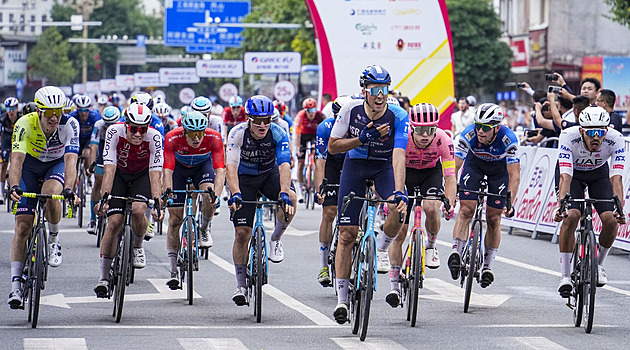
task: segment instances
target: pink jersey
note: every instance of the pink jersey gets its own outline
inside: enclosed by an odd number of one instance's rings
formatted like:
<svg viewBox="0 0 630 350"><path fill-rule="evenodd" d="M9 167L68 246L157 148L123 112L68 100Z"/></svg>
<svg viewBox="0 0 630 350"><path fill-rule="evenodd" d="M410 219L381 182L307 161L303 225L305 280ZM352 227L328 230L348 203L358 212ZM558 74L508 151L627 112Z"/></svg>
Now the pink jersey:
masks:
<svg viewBox="0 0 630 350"><path fill-rule="evenodd" d="M412 131L410 127L409 132L408 142L406 150L406 167L418 169L423 169L436 168L438 160L441 160L443 172L444 176L455 176L454 148L452 139L442 130L438 128L436 132L435 137L426 149L421 149L416 146L413 140Z"/></svg>

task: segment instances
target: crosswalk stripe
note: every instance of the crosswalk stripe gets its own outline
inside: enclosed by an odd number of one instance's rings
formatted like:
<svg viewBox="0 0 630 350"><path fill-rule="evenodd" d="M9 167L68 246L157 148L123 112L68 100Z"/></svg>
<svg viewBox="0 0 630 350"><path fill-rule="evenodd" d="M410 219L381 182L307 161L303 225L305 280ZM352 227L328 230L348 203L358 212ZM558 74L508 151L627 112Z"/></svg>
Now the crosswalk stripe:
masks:
<svg viewBox="0 0 630 350"><path fill-rule="evenodd" d="M546 350L566 350L566 348L544 337L511 337L510 339L517 342L521 343L521 345L516 344L516 348L523 348L522 345L526 345L527 349Z"/></svg>
<svg viewBox="0 0 630 350"><path fill-rule="evenodd" d="M85 338L23 338L23 346L24 350L88 350L86 343Z"/></svg>
<svg viewBox="0 0 630 350"><path fill-rule="evenodd" d="M345 337L343 338L331 338L335 343L343 349L348 350L378 350L382 349L395 350L406 350L406 348L395 342L391 340L383 338L368 338L364 341L360 341L359 337Z"/></svg>
<svg viewBox="0 0 630 350"><path fill-rule="evenodd" d="M236 338L177 338L178 341L182 347L186 350L247 350L247 348L241 341Z"/></svg>

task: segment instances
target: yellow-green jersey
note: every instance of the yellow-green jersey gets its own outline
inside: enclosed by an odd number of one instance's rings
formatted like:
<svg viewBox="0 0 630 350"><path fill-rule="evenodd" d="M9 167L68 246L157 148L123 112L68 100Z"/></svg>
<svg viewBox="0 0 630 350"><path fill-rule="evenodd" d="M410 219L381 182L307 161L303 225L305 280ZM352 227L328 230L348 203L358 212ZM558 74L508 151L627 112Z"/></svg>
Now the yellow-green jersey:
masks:
<svg viewBox="0 0 630 350"><path fill-rule="evenodd" d="M65 114L62 116L57 129L50 138L47 139L40 125L40 121L38 113L34 112L24 116L17 121L14 127L12 142L12 151L26 154L28 159L29 156L42 162L48 162L62 158L67 153L78 153L79 149L79 124L77 120L69 117Z"/></svg>

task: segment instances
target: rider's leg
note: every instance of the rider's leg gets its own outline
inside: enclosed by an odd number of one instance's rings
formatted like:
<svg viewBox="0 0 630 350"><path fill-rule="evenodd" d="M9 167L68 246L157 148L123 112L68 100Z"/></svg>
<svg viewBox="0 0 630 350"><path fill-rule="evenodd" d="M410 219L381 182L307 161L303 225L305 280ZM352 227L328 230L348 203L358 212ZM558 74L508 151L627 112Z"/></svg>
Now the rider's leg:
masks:
<svg viewBox="0 0 630 350"><path fill-rule="evenodd" d="M169 262L169 272L177 272L177 255L179 250L181 249L180 244L180 236L179 231L182 223L183 209L182 207L172 207L168 209L169 213L169 217L168 224L166 245L167 251L167 255Z"/></svg>
<svg viewBox="0 0 630 350"><path fill-rule="evenodd" d="M337 213L337 206L335 205L324 206L322 212L322 220L320 226L319 232L320 254L320 268L328 267L328 258L330 250L330 245L332 241L333 231L332 227L335 217Z"/></svg>
<svg viewBox="0 0 630 350"><path fill-rule="evenodd" d="M483 267L486 268L492 269L493 264L500 244L501 236L501 229L500 224L502 211L504 210L487 206L486 207L486 212L487 230L484 242L485 250Z"/></svg>

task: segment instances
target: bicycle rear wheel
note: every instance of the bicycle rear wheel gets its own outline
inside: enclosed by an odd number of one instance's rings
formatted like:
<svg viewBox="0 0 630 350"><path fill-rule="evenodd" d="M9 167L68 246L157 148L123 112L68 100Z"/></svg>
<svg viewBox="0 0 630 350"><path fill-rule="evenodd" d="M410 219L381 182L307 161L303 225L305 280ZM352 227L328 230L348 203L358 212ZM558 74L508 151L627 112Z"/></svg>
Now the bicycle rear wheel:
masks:
<svg viewBox="0 0 630 350"><path fill-rule="evenodd" d="M102 215L97 217L97 227L96 234L97 232L96 242L96 246L100 248L101 241L105 231L106 225L105 221L107 220L105 215Z"/></svg>
<svg viewBox="0 0 630 350"><path fill-rule="evenodd" d="M351 327L353 334L358 334L359 329L361 324L361 300L362 292L359 286L360 264L361 253L357 244L355 242L353 250L353 260L352 269L349 288L350 305L352 318Z"/></svg>
<svg viewBox="0 0 630 350"><path fill-rule="evenodd" d="M261 323L262 317L262 286L264 282L265 267L263 266L264 262L264 244L263 237L264 233L262 227L256 227L255 234L255 238L254 271L255 274L254 279L254 292L255 306L254 311L257 323Z"/></svg>
<svg viewBox="0 0 630 350"><path fill-rule="evenodd" d="M187 246L186 253L187 284L187 298L189 305L193 305L193 282L194 260L195 249L193 243L193 237L195 233L194 228L194 223L192 217L188 217L185 222L185 230Z"/></svg>
<svg viewBox="0 0 630 350"><path fill-rule="evenodd" d="M77 215L78 225L79 227L83 227L83 211L85 200L85 173L82 167L80 167L79 170L78 186L77 191L77 195L81 201L76 208L77 210L76 217Z"/></svg>
<svg viewBox="0 0 630 350"><path fill-rule="evenodd" d="M125 292L128 281L130 267L131 253L131 237L132 235L131 228L127 226L122 232L123 236L120 245L120 249L118 257L119 263L117 267L118 271L116 271L116 288L114 305L115 311L116 323L120 323L122 316Z"/></svg>
<svg viewBox="0 0 630 350"><path fill-rule="evenodd" d="M464 265L467 269L467 274L465 286L464 307L464 312L467 313L469 308L472 291L472 287L474 278L478 268L479 254L479 243L481 231L481 220L475 220L472 225L472 231L475 233L470 244L470 248L467 254L467 259L463 260Z"/></svg>
<svg viewBox="0 0 630 350"><path fill-rule="evenodd" d="M573 315L573 320L575 327L580 327L581 325L584 307L583 291L582 263L581 248L581 242L579 241L582 233L576 237L576 242L573 254L572 264L573 268L571 277L573 285L573 293L572 297L574 302Z"/></svg>
<svg viewBox="0 0 630 350"><path fill-rule="evenodd" d="M34 255L31 259L30 263L32 268L31 279L31 290L32 288L31 300L29 303L29 314L32 328L36 328L38 322L41 292L44 287L44 263L46 263L45 251L46 247L45 237L45 233L44 229L40 227L35 230L36 239L34 251Z"/></svg>
<svg viewBox="0 0 630 350"><path fill-rule="evenodd" d="M596 251L595 237L593 231L589 230L586 234L584 257L582 267L582 273L584 284L583 283L584 317L584 327L586 333L590 333L593 325L595 305L595 298L597 282L597 262L595 257Z"/></svg>
<svg viewBox="0 0 630 350"><path fill-rule="evenodd" d="M363 268L361 272L362 274L361 291L361 312L362 316L361 325L361 329L359 337L361 341L365 340L368 328L371 303L375 286L375 259L376 253L375 240L372 238L367 238L365 244Z"/></svg>
<svg viewBox="0 0 630 350"><path fill-rule="evenodd" d="M409 286L410 290L409 297L409 307L411 314L411 327L415 327L416 323L419 298L419 291L422 287L422 283L424 276L424 250L425 252L424 244L421 233L418 231L414 233L412 243L412 272Z"/></svg>

